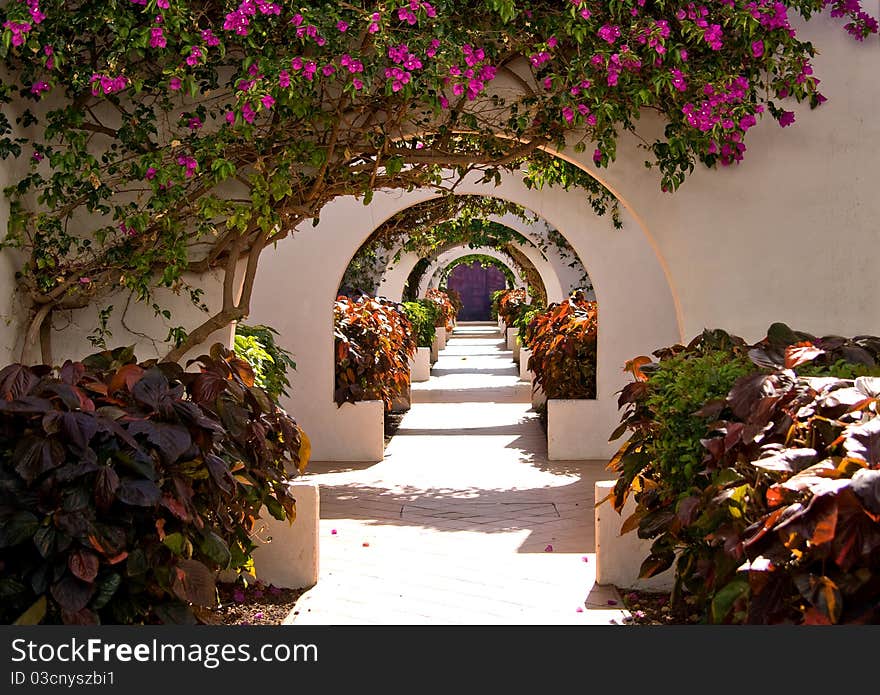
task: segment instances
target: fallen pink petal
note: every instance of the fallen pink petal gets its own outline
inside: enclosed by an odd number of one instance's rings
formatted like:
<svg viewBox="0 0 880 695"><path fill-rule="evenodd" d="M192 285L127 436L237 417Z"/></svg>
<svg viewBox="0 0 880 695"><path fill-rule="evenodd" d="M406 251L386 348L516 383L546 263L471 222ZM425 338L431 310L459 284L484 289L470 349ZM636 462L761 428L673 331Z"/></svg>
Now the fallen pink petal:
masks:
<svg viewBox="0 0 880 695"><path fill-rule="evenodd" d="M617 601L613 599L606 600L608 605L617 605L618 603Z"/></svg>
<svg viewBox="0 0 880 695"><path fill-rule="evenodd" d="M553 546L550 544L549 544L544 548L545 552L553 552Z"/></svg>

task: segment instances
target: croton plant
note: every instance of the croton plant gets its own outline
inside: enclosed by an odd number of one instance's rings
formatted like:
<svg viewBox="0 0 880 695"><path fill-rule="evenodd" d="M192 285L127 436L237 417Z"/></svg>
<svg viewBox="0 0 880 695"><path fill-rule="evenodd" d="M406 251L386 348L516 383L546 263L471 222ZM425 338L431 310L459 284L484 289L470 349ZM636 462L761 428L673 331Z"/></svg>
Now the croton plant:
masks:
<svg viewBox="0 0 880 695"><path fill-rule="evenodd" d="M390 410L395 399L406 391L410 384L409 360L415 355L418 344L413 328L404 308L399 304L383 298L364 296L353 298L339 296L334 305L335 367L336 380L335 401L338 405L368 400L383 400L386 410Z"/></svg>
<svg viewBox="0 0 880 695"><path fill-rule="evenodd" d="M446 328L449 332L453 329L457 311L446 291L434 288L429 288L425 294L425 299L432 302L437 306L438 310L436 321L436 326Z"/></svg>
<svg viewBox="0 0 880 695"><path fill-rule="evenodd" d="M550 304L545 310L537 313L526 327L523 336L523 342L531 351L527 367L534 373L534 385L542 388L548 399L587 399L596 397L596 360L598 321L596 302L587 300L583 291L576 291L563 302Z"/></svg>
<svg viewBox="0 0 880 695"><path fill-rule="evenodd" d="M137 361L129 347L105 352L57 367L11 364L0 374L0 622L85 624L118 623L191 622L218 601L214 583L219 569L249 569L262 514L294 521L296 504L286 483L308 464L308 440L292 418L278 408L262 389L255 387L251 367L218 344L194 363L199 370L189 373L176 364Z"/></svg>
<svg viewBox="0 0 880 695"><path fill-rule="evenodd" d="M880 615L880 337L818 337L775 323L766 337L753 346L722 331L707 331L686 346L675 346L628 363L634 380L622 390L623 423L612 439L629 430L630 436L608 466L619 475L611 500L620 511L628 495L634 494L637 510L624 521L622 530L654 541L641 569L645 578L674 566L673 607L715 623L877 623Z"/></svg>

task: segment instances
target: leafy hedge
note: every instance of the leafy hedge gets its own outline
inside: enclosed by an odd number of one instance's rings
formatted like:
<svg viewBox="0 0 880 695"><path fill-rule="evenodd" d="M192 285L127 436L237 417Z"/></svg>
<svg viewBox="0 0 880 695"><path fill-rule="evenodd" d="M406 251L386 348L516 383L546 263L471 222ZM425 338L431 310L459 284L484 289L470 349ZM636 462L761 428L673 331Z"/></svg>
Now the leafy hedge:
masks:
<svg viewBox="0 0 880 695"><path fill-rule="evenodd" d="M523 308L529 304L529 300L528 295L525 289L509 289L501 291L497 296L497 314L504 322L507 327L513 327L516 320Z"/></svg>
<svg viewBox="0 0 880 695"><path fill-rule="evenodd" d="M454 310L454 318L456 318L463 307L463 303L459 292L453 288L446 287L442 289L447 295Z"/></svg>
<svg viewBox="0 0 880 695"><path fill-rule="evenodd" d="M492 292L490 296L491 318L496 321L500 316L499 311L499 305L501 298L508 289L501 289Z"/></svg>
<svg viewBox="0 0 880 695"><path fill-rule="evenodd" d="M0 374L0 622L83 624L116 623L192 622L202 608L216 605L215 577L218 570L247 568L255 545L251 539L264 505L275 518L294 520L296 505L287 488L289 466L302 471L308 461L307 441L292 418L276 407L265 391L255 386L251 367L218 344L197 360L199 373L185 372L176 364L151 361L138 364L130 347L100 353L60 367L8 365Z"/></svg>
<svg viewBox="0 0 880 695"><path fill-rule="evenodd" d="M415 354L417 344L412 325L401 305L383 298L364 296L353 298L340 296L334 304L334 325L336 370L335 402L340 406L344 403L368 400L382 400L389 411L393 400L407 389L410 383L409 359Z"/></svg>
<svg viewBox="0 0 880 695"><path fill-rule="evenodd" d="M534 374L534 382L542 388L548 399L581 399L596 398L597 302L587 301L583 292L577 291L563 302L551 304L547 309L536 314L528 324L523 334L523 341L531 351L528 367Z"/></svg>
<svg viewBox="0 0 880 695"><path fill-rule="evenodd" d="M419 347L431 347L436 335L436 320L439 313L439 306L430 300L423 299L412 302L404 302L402 306L406 316L411 322L414 336Z"/></svg>
<svg viewBox="0 0 880 695"><path fill-rule="evenodd" d="M627 363L635 379L620 392L623 422L611 439L630 431L630 436L608 467L620 474L611 499L619 511L628 495L633 493L637 509L622 528L654 541L651 553L642 566L642 576L651 576L674 566L673 606L678 611L701 614L707 623L855 623L880 621L880 377L880 338L865 336L848 339L837 336L815 337L776 323L755 346L722 331L706 331L687 346L679 345L653 353L659 362L643 356Z"/></svg>
<svg viewBox="0 0 880 695"><path fill-rule="evenodd" d="M236 327L234 350L237 356L250 364L254 371L255 385L264 389L276 402L281 395L290 396L286 389L291 385L286 375L289 370L296 370L296 364L290 352L278 345L275 340L278 331L270 327L261 325L250 326L239 323Z"/></svg>
<svg viewBox="0 0 880 695"><path fill-rule="evenodd" d="M433 288L426 290L425 299L434 303L438 308L438 314L435 321L436 327L444 327L450 332L453 328L457 312L448 295L445 291Z"/></svg>

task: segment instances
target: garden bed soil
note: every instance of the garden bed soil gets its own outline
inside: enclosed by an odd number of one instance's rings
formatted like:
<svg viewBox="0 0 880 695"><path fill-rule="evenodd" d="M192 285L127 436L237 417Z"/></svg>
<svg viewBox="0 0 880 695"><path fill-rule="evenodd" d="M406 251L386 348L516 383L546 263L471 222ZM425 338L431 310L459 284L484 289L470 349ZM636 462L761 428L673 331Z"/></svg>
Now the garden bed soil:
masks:
<svg viewBox="0 0 880 695"><path fill-rule="evenodd" d="M630 616L625 623L629 625L669 625L698 624L701 620L697 614L686 615L673 611L669 604L670 593L666 592L654 592L629 590L617 588L623 599L625 607L630 612Z"/></svg>
<svg viewBox="0 0 880 695"><path fill-rule="evenodd" d="M293 609L297 601L306 589L281 588L257 582L246 587L237 582L218 584L220 603L218 607L205 612L198 617L204 622L213 624L232 625L281 625Z"/></svg>

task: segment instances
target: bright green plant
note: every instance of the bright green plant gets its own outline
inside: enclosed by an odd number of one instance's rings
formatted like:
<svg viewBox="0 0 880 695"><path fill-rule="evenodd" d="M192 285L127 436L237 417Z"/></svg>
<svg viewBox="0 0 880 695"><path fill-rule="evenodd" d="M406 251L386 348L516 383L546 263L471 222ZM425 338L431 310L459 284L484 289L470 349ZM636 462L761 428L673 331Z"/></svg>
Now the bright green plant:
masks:
<svg viewBox="0 0 880 695"><path fill-rule="evenodd" d="M419 347L431 347L436 335L436 322L439 311L439 307L433 302L425 299L413 302L404 302L402 306L406 316L412 325L412 329Z"/></svg>
<svg viewBox="0 0 880 695"><path fill-rule="evenodd" d="M250 326L238 323L236 329L234 348L236 355L248 362L254 370L255 384L265 390L276 402L281 395L290 396L286 389L291 385L288 378L288 370L296 370L296 364L290 352L278 345L275 339L279 332L268 326Z"/></svg>

